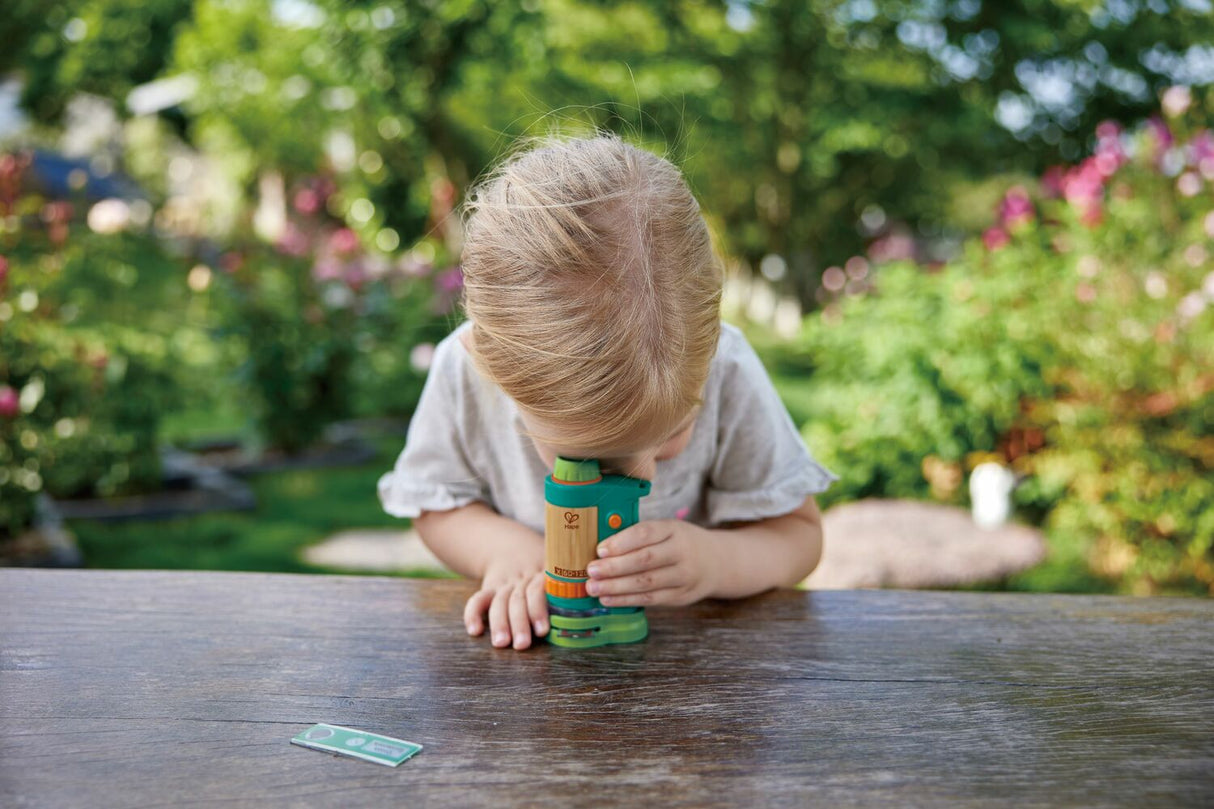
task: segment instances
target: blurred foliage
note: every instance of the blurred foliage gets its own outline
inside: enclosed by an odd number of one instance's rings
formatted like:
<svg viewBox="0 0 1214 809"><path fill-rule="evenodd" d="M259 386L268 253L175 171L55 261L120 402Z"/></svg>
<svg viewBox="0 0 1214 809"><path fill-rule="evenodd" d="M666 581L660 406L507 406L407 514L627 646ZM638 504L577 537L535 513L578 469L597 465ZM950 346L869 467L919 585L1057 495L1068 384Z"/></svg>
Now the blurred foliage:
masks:
<svg viewBox="0 0 1214 809"><path fill-rule="evenodd" d="M251 237L222 255L209 290L218 309L220 333L237 340L243 360L236 375L249 399L262 442L293 455L318 442L328 424L353 415L399 416L411 413L421 392L433 344L450 330L449 317L462 281L457 267L435 272L433 259L448 260L432 242L420 243L395 262L364 248L357 235L325 212L333 184L324 178L307 178L292 188L292 216L271 246Z"/></svg>
<svg viewBox="0 0 1214 809"><path fill-rule="evenodd" d="M230 284L222 277L219 282L225 294L221 305L229 333L240 339L248 358L239 371L239 378L250 398L261 437L272 447L294 454L316 443L327 425L351 414L350 367L354 359L354 314L347 305L327 305L318 286L310 282L311 266L302 260L273 254L269 249L255 244L229 256L234 265Z"/></svg>
<svg viewBox="0 0 1214 809"><path fill-rule="evenodd" d="M404 420L411 416L420 398L435 345L463 319L454 306L463 280L458 267L448 266L440 271L422 260L412 264L406 259L404 269L369 283L362 294L359 324L362 330L356 341L359 359L351 371L356 398L356 416L389 416ZM416 277L420 273L433 274L429 279Z"/></svg>
<svg viewBox="0 0 1214 809"><path fill-rule="evenodd" d="M399 0L157 0L77 0L53 5L17 0L0 33L23 45L0 57L0 67L18 67L26 74L25 102L40 121L57 121L67 95L81 89L123 102L131 87L152 77L189 73L199 88L181 110L189 139L222 162L251 196L258 171L281 171L290 181L335 163L340 189L334 208L343 216L359 198L374 204L369 215L350 225L370 240L385 226L412 240L438 224L428 216L434 179L448 179L460 189L502 155L517 136L554 128L607 127L664 150L685 169L730 252L754 266L769 252L783 257L789 270L783 283L808 302L822 269L862 252L870 239L901 221L926 239L952 231L953 197L994 172L1039 172L1052 162L1077 157L1098 120L1137 120L1153 109L1163 86L1197 81L1204 44L1214 39L1214 16L1204 2L1100 2L1096 0L767 0L650 0L620 3L585 0L406 2Z"/></svg>
<svg viewBox="0 0 1214 809"><path fill-rule="evenodd" d="M1130 137L1111 124L1102 125L1096 153L1078 166L1048 174L1040 189L1012 188L999 207L997 223L936 273L905 262L880 266L864 284L842 288L819 316L807 320L798 353L814 368L800 405L813 416L804 426L804 437L825 464L843 477L822 499L827 503L869 496L929 498L965 503L962 481L975 464L992 459L1007 464L1026 479L1014 496L1025 517L1043 524L1055 546L1078 547L1092 572L1134 593L1214 591L1213 439L1214 409L1214 275L1209 258L1214 245L1214 214L1208 189L1214 178L1214 138L1209 130L1178 120L1180 140L1157 120Z"/></svg>
<svg viewBox="0 0 1214 809"><path fill-rule="evenodd" d="M260 170L281 170L289 181L331 165L338 170L340 193L333 198L333 212L345 216L358 198L373 203L369 214L350 225L370 240L385 226L416 237L424 234L431 211L432 181L449 177L462 186L468 181L468 162L484 165L484 158L462 133L447 104L466 65L508 63L516 37L527 37L526 14L512 4L478 2L412 3L326 2L285 4L256 0L238 4L199 0L192 21L177 40L172 68L196 76L200 89L187 105L196 141L213 152L246 152L250 158L227 163L249 187Z"/></svg>
<svg viewBox="0 0 1214 809"><path fill-rule="evenodd" d="M0 73L19 68L24 78L21 103L39 122L58 123L73 95L82 91L122 102L132 88L157 78L166 64L177 26L190 17L192 0L57 0L53 4L38 0L7 0L4 13L0 15L0 40L10 45L0 52Z"/></svg>
<svg viewBox="0 0 1214 809"><path fill-rule="evenodd" d="M113 199L90 207L83 200L50 202L21 191L26 155L0 155L0 487L0 533L16 534L33 519L35 497L41 490L57 497L105 496L159 490L161 483L158 447L161 417L189 405L195 412L221 409L252 414L262 443L291 453L308 448L335 419L353 415L406 416L417 403L435 343L450 330L461 277L457 267L435 270L435 262L450 263L441 246L423 242L394 262L365 250L354 233L323 213L327 182L313 177L293 189L294 220L273 245L250 238L207 263L165 251L183 245L130 221L130 206ZM223 378L231 373L238 385L235 389Z"/></svg>
<svg viewBox="0 0 1214 809"><path fill-rule="evenodd" d="M33 499L41 490L58 497L125 494L159 487L158 426L161 414L181 403L173 370L183 365L167 334L150 329L137 304L127 305L128 299L147 299L176 266L147 234L96 235L73 221L72 204L10 194L24 166L15 155L0 155L0 222L0 407L0 533L16 533L31 520Z"/></svg>

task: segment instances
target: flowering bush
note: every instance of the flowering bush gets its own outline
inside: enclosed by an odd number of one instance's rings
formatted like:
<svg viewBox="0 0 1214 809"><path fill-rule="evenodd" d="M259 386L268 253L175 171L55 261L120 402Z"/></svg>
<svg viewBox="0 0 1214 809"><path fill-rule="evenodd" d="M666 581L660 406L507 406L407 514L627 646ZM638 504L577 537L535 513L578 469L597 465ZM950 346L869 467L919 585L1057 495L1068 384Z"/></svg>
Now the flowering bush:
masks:
<svg viewBox="0 0 1214 809"><path fill-rule="evenodd" d="M225 296L220 306L228 333L236 336L244 346L245 360L237 375L249 394L261 436L271 446L291 453L300 451L316 441L327 424L350 413L349 373L355 354L354 342L355 314L350 305L354 296L349 287L313 283L310 262L256 244L224 255L225 272L218 283Z"/></svg>
<svg viewBox="0 0 1214 809"><path fill-rule="evenodd" d="M1214 456L1209 427L1214 418L1214 273L1209 259L1214 240L1214 141L1209 130L1154 118L1132 134L1109 122L1098 128L1094 153L1078 165L1047 171L1039 189L1011 188L998 207L995 224L935 273L904 261L879 267L870 290L835 299L805 326L800 348L815 368L804 408L811 416L803 431L810 445L843 477L827 501L866 496L929 496L962 503L964 473L983 460L1000 459L1026 478L1015 496L1024 516L1045 526L1056 551L1071 547L1093 576L1132 592L1214 591L1214 483L1209 474Z"/></svg>
<svg viewBox="0 0 1214 809"><path fill-rule="evenodd" d="M456 305L462 289L462 275L457 265L437 270L429 260L407 254L389 274L369 286L364 296L363 321L365 337L359 344L359 361L354 368L354 387L357 392L359 413L367 415L409 417L418 402L433 355L435 344L450 332L456 324Z"/></svg>
<svg viewBox="0 0 1214 809"><path fill-rule="evenodd" d="M118 494L157 488L161 480L156 442L161 413L178 402L171 370L176 364L167 339L129 324L133 321L114 314L124 306L123 297L139 298L149 283L139 284L139 275L162 275L176 270L148 237L138 234L98 235L78 223L73 205L20 194L23 161L16 155L0 155L0 502L0 535L19 533L32 519L34 497L43 490L57 497Z"/></svg>
<svg viewBox="0 0 1214 809"><path fill-rule="evenodd" d="M311 179L291 194L294 215L272 246L253 242L222 255L216 286L225 330L242 342L246 359L238 374L252 400L260 435L270 446L294 454L318 440L327 424L350 415L410 414L418 398L428 364L423 348L449 331L448 317L462 285L458 267L434 273L435 248L425 241L395 261L365 250L357 233L325 214L332 184Z"/></svg>

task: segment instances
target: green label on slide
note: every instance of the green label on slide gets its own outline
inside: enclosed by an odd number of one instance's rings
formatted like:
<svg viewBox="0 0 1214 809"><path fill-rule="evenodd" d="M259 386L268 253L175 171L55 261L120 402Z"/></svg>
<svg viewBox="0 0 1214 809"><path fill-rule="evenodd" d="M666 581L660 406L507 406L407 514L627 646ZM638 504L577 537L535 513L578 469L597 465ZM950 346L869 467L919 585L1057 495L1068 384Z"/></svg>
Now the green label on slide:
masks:
<svg viewBox="0 0 1214 809"><path fill-rule="evenodd" d="M422 745L377 734L322 723L314 726L291 739L291 743L313 749L361 759L395 767L422 750Z"/></svg>

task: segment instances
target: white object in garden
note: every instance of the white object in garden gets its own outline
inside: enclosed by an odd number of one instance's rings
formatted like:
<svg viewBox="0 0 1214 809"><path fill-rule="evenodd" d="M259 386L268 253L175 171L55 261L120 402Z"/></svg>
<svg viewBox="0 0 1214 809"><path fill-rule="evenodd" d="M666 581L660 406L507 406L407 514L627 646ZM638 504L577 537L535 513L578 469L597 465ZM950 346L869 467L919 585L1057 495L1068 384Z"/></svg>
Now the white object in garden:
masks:
<svg viewBox="0 0 1214 809"><path fill-rule="evenodd" d="M259 195L257 207L254 213L253 220L254 229L258 236L268 242L273 242L282 236L287 224L286 195L283 175L275 171L263 171L258 178Z"/></svg>
<svg viewBox="0 0 1214 809"><path fill-rule="evenodd" d="M989 462L977 465L970 477L970 491L972 506L972 515L975 523L982 528L997 528L1007 523L1012 510L1011 493L1016 485L1016 477L1012 471L998 464Z"/></svg>

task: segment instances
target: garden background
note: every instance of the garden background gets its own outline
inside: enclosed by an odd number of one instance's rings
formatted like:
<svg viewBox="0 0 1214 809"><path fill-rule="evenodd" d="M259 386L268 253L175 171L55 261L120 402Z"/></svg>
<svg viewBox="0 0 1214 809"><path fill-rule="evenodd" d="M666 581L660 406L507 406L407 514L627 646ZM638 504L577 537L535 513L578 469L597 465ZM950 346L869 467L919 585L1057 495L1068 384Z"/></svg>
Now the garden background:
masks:
<svg viewBox="0 0 1214 809"><path fill-rule="evenodd" d="M36 531L62 503L134 503L185 478L203 454L226 459L232 509L153 520L68 519L85 566L315 571L298 553L333 531L356 526L402 527L379 510L374 482L392 464L436 342L459 322L459 204L466 187L523 135L610 129L683 168L730 265L725 314L752 337L814 454L842 478L820 501L827 507L865 498L907 498L968 506L967 478L977 464L995 460L1016 472L1015 519L1042 529L1050 550L1042 565L987 586L1026 590L1208 594L1214 589L1214 313L1214 133L1214 15L1209 0L888 0L724 2L209 0L10 0L0 21L0 484L0 547L9 562L36 557Z"/></svg>

